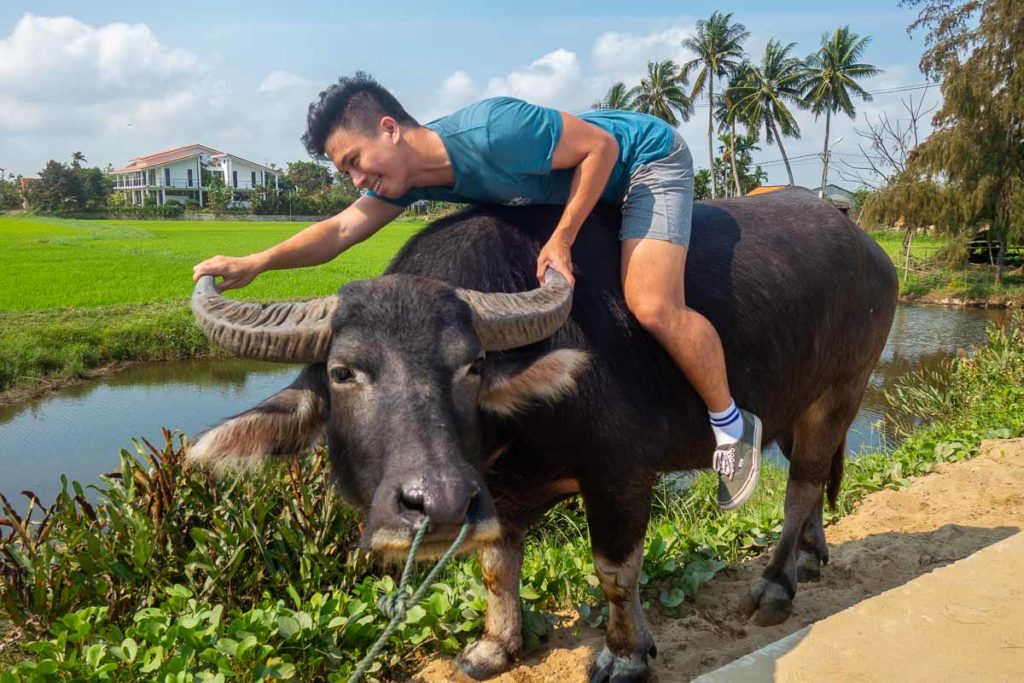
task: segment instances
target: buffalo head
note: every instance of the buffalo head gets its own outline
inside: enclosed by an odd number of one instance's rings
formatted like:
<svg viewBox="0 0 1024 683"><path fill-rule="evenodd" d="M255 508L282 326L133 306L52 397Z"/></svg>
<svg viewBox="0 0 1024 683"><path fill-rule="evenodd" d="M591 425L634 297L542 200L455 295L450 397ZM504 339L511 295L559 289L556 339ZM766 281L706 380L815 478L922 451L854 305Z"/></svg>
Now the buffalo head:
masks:
<svg viewBox="0 0 1024 683"><path fill-rule="evenodd" d="M388 275L347 284L334 296L307 302L265 304L234 301L219 296L209 275L198 281L191 304L199 325L215 343L241 356L265 360L308 363L291 385L257 405L204 433L190 448L189 458L217 470L253 467L273 458L302 452L325 440L338 492L367 515L364 544L372 550L397 553L406 550L415 532L428 516L431 524L424 548L427 553L443 551L468 516L474 527L467 547L495 539L499 532L494 506L482 475L502 444L489 442L482 430L483 413L510 416L537 401L556 401L572 391L588 357L583 352L565 349L521 357L486 353L513 349L546 339L567 319L573 291L558 273L549 269L543 287L522 293L485 293L453 288L439 281L412 275Z"/></svg>

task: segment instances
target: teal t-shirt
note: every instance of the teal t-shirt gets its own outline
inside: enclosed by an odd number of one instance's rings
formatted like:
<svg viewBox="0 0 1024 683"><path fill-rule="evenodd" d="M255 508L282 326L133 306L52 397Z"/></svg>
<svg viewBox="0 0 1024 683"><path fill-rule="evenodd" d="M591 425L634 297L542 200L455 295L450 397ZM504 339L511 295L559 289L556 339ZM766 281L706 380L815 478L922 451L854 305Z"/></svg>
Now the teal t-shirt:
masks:
<svg viewBox="0 0 1024 683"><path fill-rule="evenodd" d="M400 198L392 199L368 192L370 196L404 207L420 199L426 199L465 203L480 202L514 205L525 204L566 204L574 169L551 170L552 156L563 131L560 111L509 97L498 97L480 101L424 125L440 135L454 170L455 182L453 187L415 187ZM646 114L615 110L597 110L581 113L580 118L605 130L618 141L619 157L601 197L606 202L619 203L624 199L630 176L639 165L668 156L673 140L673 129L662 120Z"/></svg>

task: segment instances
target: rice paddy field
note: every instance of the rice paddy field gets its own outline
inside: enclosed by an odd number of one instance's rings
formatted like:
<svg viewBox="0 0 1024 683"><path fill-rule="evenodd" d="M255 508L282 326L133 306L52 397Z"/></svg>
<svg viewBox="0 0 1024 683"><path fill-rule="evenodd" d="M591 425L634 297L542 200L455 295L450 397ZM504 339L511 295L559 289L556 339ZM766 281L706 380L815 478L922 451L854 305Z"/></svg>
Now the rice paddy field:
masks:
<svg viewBox="0 0 1024 683"><path fill-rule="evenodd" d="M215 254L245 255L268 248L307 227L303 223L263 222L70 220L31 217L0 217L0 279L0 311L31 310L161 302L187 299L192 289L192 265ZM424 224L420 222L397 222L328 264L319 267L268 272L236 294L240 298L308 297L329 294L346 281L378 275L405 241Z"/></svg>
<svg viewBox="0 0 1024 683"><path fill-rule="evenodd" d="M180 359L215 353L193 322L187 301L193 288L192 267L212 255L246 255L270 247L306 227L305 223L259 222L70 220L24 216L1 216L0 227L0 392L86 376L92 370L125 362ZM347 281L378 275L403 244L425 224L421 221L398 221L331 262L318 267L267 272L232 297L269 300L329 295Z"/></svg>

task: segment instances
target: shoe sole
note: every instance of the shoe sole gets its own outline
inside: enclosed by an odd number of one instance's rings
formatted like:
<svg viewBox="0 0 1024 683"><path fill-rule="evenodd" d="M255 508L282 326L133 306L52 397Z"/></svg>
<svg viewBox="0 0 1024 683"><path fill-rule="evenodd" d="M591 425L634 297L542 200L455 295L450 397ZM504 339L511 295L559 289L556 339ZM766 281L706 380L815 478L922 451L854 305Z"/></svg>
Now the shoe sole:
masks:
<svg viewBox="0 0 1024 683"><path fill-rule="evenodd" d="M724 510L732 510L741 506L749 499L753 492L759 479L761 447L762 425L760 418L752 415L755 421L754 426L754 443L759 445L752 452L753 464L751 469L751 473L744 484L736 495L726 503L719 502L720 507Z"/></svg>

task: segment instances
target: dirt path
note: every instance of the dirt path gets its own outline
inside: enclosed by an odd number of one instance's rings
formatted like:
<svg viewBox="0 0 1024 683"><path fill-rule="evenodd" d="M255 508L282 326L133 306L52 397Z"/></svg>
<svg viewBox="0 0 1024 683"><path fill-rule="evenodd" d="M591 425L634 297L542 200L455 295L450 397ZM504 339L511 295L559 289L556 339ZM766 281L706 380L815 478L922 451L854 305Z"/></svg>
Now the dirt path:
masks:
<svg viewBox="0 0 1024 683"><path fill-rule="evenodd" d="M660 653L653 664L654 682L685 681L762 647L823 618L947 564L955 562L1024 529L1024 439L983 443L983 454L971 461L942 466L937 473L918 479L905 489L868 495L854 512L826 530L832 563L823 569L821 583L800 585L791 617L781 625L763 628L751 625L737 614L738 601L765 566L768 557L757 558L736 569L724 571L700 590L681 618L666 617L653 608L646 613ZM578 623L558 629L547 646L524 660L520 666L495 680L501 683L586 682L588 666L603 645L603 633ZM448 660L432 662L417 679L431 683L452 680Z"/></svg>

